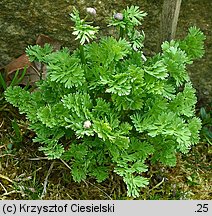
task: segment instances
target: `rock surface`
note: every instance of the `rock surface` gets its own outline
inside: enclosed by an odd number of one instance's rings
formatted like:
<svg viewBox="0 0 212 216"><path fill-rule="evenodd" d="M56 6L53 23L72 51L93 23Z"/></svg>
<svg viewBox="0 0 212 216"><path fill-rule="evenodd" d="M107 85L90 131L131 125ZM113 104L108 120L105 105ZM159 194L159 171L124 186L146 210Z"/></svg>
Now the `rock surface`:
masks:
<svg viewBox="0 0 212 216"><path fill-rule="evenodd" d="M131 0L123 1L125 0L115 1L107 0L103 1L69 0L29 0L0 0L0 67L5 66L13 59L21 55L29 44L35 44L36 38L41 34L45 34L52 38L61 42L63 46L67 46L71 49L75 48L76 44L72 35L72 23L70 20L69 15L74 6L84 14L87 7L94 7L97 12L95 19L95 24L100 25L104 33L109 32L106 27L108 16L112 16L115 12L119 12L127 6L134 5L140 6L140 8L148 13L143 25L146 36L145 54L154 54L157 46L159 25L162 4L162 0L147 0L139 1ZM193 82L198 91L199 100L203 100L209 103L212 93L212 34L211 30L212 18L212 0L188 0L182 2L176 37L179 38L186 36L188 27L195 25L203 30L207 38L205 45L206 53L203 59L196 61L193 65L189 67L189 72ZM114 32L109 30L110 34Z"/></svg>

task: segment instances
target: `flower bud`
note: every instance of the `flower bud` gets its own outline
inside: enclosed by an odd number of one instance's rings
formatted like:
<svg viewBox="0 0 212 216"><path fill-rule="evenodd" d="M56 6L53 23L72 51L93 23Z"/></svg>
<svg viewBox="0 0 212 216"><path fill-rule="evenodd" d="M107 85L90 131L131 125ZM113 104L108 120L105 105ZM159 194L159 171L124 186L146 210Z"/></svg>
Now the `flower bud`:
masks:
<svg viewBox="0 0 212 216"><path fill-rule="evenodd" d="M121 13L117 13L114 15L114 19L121 20L119 21L123 20L123 14Z"/></svg>
<svg viewBox="0 0 212 216"><path fill-rule="evenodd" d="M87 9L86 7L86 12L90 14L91 15L95 16L96 14L96 10L94 8L88 7Z"/></svg>
<svg viewBox="0 0 212 216"><path fill-rule="evenodd" d="M91 123L89 120L86 120L84 123L83 127L87 129L88 128L90 128L92 124Z"/></svg>

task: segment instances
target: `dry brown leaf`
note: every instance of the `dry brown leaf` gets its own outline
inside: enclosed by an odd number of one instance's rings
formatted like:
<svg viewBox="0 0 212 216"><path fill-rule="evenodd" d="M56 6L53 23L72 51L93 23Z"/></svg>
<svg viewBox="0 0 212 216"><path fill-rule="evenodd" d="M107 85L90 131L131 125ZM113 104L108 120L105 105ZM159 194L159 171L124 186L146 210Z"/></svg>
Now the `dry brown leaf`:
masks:
<svg viewBox="0 0 212 216"><path fill-rule="evenodd" d="M19 57L16 59L15 59L9 63L9 64L4 67L5 71L7 74L8 75L9 75L14 72L18 70L24 69L26 66L27 68L31 66L31 62L30 62L28 57L25 53L23 54Z"/></svg>
<svg viewBox="0 0 212 216"><path fill-rule="evenodd" d="M3 68L6 74L7 85L11 80L12 80L16 71L19 70L20 72L26 67L27 67L27 71L24 78L20 84L26 85L28 84L32 85L32 84L40 79L40 75L39 77L40 71L42 74L42 78L45 78L46 76L46 67L42 65L39 63L31 63L29 60L28 56L24 53L19 57L13 60ZM48 43L53 46L53 47L55 51L60 49L61 48L61 44L57 41L47 36L47 35L42 34L40 35L39 35L36 41L36 44L42 46L43 48L44 44Z"/></svg>

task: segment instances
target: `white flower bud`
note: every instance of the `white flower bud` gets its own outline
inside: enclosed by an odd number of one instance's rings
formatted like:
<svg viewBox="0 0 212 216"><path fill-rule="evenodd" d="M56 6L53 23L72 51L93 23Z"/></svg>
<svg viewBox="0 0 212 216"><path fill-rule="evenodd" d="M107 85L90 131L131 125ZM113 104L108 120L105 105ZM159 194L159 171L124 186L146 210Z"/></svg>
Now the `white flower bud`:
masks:
<svg viewBox="0 0 212 216"><path fill-rule="evenodd" d="M95 16L96 14L96 10L93 8L89 7L87 8L86 9L87 13L89 13L91 15Z"/></svg>
<svg viewBox="0 0 212 216"><path fill-rule="evenodd" d="M92 124L91 123L89 120L86 120L84 123L83 127L86 128L90 128Z"/></svg>
<svg viewBox="0 0 212 216"><path fill-rule="evenodd" d="M114 19L121 20L119 21L123 20L123 14L121 13L117 13L114 15Z"/></svg>

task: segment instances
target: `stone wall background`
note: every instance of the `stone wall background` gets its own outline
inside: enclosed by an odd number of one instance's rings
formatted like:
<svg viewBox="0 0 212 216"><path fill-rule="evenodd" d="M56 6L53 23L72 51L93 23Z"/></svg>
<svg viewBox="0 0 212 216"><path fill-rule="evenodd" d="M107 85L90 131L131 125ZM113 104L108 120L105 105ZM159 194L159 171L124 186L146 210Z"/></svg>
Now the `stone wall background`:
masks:
<svg viewBox="0 0 212 216"><path fill-rule="evenodd" d="M97 11L97 15L95 19L95 24L101 26L104 34L109 30L106 29L107 17L113 14L113 11L119 11L127 6L134 5L140 6L140 8L148 13L143 25L146 36L145 54L152 54L156 51L159 29L160 16L162 7L162 0L123 0L117 1L107 0L101 1L94 0L90 1L82 0L23 0L0 0L0 67L3 67L13 59L21 55L28 45L34 44L39 34L44 34L56 40L60 41L62 45L74 49L76 44L72 35L72 22L70 21L69 14L72 10L74 6L83 13L86 7L95 7ZM204 57L200 60L196 61L193 65L189 66L189 72L195 87L197 89L199 100L206 104L211 101L212 89L212 0L183 0L182 2L176 37L180 38L185 36L189 27L195 25L203 30L207 38L205 44L206 52Z"/></svg>

